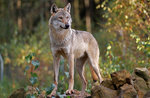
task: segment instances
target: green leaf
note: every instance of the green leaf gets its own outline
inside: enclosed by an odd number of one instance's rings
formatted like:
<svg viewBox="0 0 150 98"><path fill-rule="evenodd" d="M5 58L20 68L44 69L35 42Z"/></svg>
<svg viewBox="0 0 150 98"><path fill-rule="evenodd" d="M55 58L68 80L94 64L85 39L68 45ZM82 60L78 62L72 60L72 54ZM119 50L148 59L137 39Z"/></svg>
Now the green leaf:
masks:
<svg viewBox="0 0 150 98"><path fill-rule="evenodd" d="M69 78L69 72L65 72L66 77Z"/></svg>
<svg viewBox="0 0 150 98"><path fill-rule="evenodd" d="M36 89L38 92L39 95L41 93L38 87L36 87Z"/></svg>
<svg viewBox="0 0 150 98"><path fill-rule="evenodd" d="M35 56L35 53L32 53L28 54L25 58L25 60L28 62L26 63L30 63L32 59L33 56Z"/></svg>
<svg viewBox="0 0 150 98"><path fill-rule="evenodd" d="M37 83L38 79L37 77L31 77L30 79L30 83L33 85Z"/></svg>
<svg viewBox="0 0 150 98"><path fill-rule="evenodd" d="M30 83L33 85L37 83L38 79L38 77L36 73L32 73L31 71L31 75L32 77L30 79Z"/></svg>
<svg viewBox="0 0 150 98"><path fill-rule="evenodd" d="M26 56L25 59L27 62L27 63L31 63L30 62L32 58L31 56Z"/></svg>
<svg viewBox="0 0 150 98"><path fill-rule="evenodd" d="M27 62L28 63L30 63L31 59L32 61L32 56L30 54L26 56L25 59Z"/></svg>
<svg viewBox="0 0 150 98"><path fill-rule="evenodd" d="M25 68L25 72L26 71L30 68L28 64Z"/></svg>
<svg viewBox="0 0 150 98"><path fill-rule="evenodd" d="M45 87L46 95L50 94L55 87L55 84L51 84L51 86L46 88Z"/></svg>
<svg viewBox="0 0 150 98"><path fill-rule="evenodd" d="M67 98L70 98L70 96L67 96Z"/></svg>
<svg viewBox="0 0 150 98"><path fill-rule="evenodd" d="M27 93L26 98L31 98L31 96L32 95L28 94Z"/></svg>
<svg viewBox="0 0 150 98"><path fill-rule="evenodd" d="M32 60L33 67L34 65L35 67L34 71L35 70L39 67L40 64L39 61L35 60Z"/></svg>
<svg viewBox="0 0 150 98"><path fill-rule="evenodd" d="M26 98L36 98L35 95L32 95L28 94L27 93Z"/></svg>
<svg viewBox="0 0 150 98"><path fill-rule="evenodd" d="M30 53L31 56L35 56L35 53Z"/></svg>
<svg viewBox="0 0 150 98"><path fill-rule="evenodd" d="M32 73L31 71L31 76L34 77L38 77L36 73Z"/></svg>

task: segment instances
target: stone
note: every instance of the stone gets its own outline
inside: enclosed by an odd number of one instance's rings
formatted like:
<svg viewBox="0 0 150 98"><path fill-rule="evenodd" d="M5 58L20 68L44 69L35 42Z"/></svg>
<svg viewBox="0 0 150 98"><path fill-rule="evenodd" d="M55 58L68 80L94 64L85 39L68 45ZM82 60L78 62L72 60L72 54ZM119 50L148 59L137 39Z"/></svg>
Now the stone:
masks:
<svg viewBox="0 0 150 98"><path fill-rule="evenodd" d="M150 67L148 68L149 74L150 76Z"/></svg>
<svg viewBox="0 0 150 98"><path fill-rule="evenodd" d="M25 98L25 96L26 92L25 92L24 88L19 88L21 89L18 89L11 94L8 98Z"/></svg>
<svg viewBox="0 0 150 98"><path fill-rule="evenodd" d="M115 90L114 84L113 83L111 79L107 79L105 80L100 84L103 85L105 87L109 88L113 90Z"/></svg>
<svg viewBox="0 0 150 98"><path fill-rule="evenodd" d="M112 81L114 85L115 85L117 89L121 87L122 86L127 83L128 84L133 84L130 82L132 82L130 73L129 72L125 70L120 70L122 71L115 72L111 74Z"/></svg>
<svg viewBox="0 0 150 98"><path fill-rule="evenodd" d="M101 85L99 86L93 86L91 92L91 97L94 98L113 98L117 97L117 91L115 90L113 90L109 88L105 87Z"/></svg>
<svg viewBox="0 0 150 98"><path fill-rule="evenodd" d="M146 83L143 78L137 77L136 78L133 82L134 83L134 87L135 87L137 91L143 92L144 95L149 89Z"/></svg>
<svg viewBox="0 0 150 98"><path fill-rule="evenodd" d="M148 91L144 96L143 98L150 98L150 91Z"/></svg>
<svg viewBox="0 0 150 98"><path fill-rule="evenodd" d="M125 84L121 87L120 88L120 95L118 95L122 98L137 98L137 92L132 85L126 84Z"/></svg>
<svg viewBox="0 0 150 98"><path fill-rule="evenodd" d="M150 81L149 77L150 79L149 72L146 68L136 68L133 73L132 75L133 81L134 86L138 93L139 98L143 98L146 93L150 90Z"/></svg>
<svg viewBox="0 0 150 98"><path fill-rule="evenodd" d="M134 73L138 76L142 78L147 82L150 81L150 75L148 74L150 74L147 68L135 68Z"/></svg>

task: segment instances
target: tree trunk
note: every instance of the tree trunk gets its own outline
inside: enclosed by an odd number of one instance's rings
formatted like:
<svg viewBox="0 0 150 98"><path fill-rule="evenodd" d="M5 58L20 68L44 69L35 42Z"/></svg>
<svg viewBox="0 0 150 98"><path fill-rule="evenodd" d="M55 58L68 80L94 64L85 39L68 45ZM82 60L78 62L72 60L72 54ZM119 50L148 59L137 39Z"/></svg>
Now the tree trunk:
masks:
<svg viewBox="0 0 150 98"><path fill-rule="evenodd" d="M17 4L18 16L17 22L18 26L18 31L21 32L22 32L22 24L21 11L21 0L17 0Z"/></svg>
<svg viewBox="0 0 150 98"><path fill-rule="evenodd" d="M79 24L78 27L80 26L80 18L79 14L80 16L79 11L79 0L74 0L74 4L73 2L74 6L74 12L75 24Z"/></svg>
<svg viewBox="0 0 150 98"><path fill-rule="evenodd" d="M90 5L90 0L84 0L86 11L86 28L88 32L91 32L91 23L90 12L90 8L89 3Z"/></svg>
<svg viewBox="0 0 150 98"><path fill-rule="evenodd" d="M0 55L0 60L1 64L0 62L1 66L1 82L3 79L4 65L3 60L1 54Z"/></svg>

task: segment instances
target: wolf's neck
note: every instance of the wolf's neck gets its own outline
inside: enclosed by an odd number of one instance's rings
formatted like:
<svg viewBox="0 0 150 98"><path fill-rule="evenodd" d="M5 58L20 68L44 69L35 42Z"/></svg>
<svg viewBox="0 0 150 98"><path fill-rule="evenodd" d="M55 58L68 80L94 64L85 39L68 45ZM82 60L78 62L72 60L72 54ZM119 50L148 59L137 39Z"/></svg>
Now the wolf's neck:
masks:
<svg viewBox="0 0 150 98"><path fill-rule="evenodd" d="M55 43L59 43L58 44L66 41L70 38L68 37L72 37L70 35L72 34L71 29L63 29L57 30L54 28L50 28L50 34L52 38L55 42Z"/></svg>

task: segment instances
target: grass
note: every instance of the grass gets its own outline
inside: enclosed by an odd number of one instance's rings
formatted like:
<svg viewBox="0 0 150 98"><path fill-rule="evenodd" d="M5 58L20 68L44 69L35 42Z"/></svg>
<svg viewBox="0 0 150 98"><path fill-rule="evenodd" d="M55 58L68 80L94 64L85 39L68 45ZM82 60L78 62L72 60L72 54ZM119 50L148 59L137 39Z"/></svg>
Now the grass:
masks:
<svg viewBox="0 0 150 98"><path fill-rule="evenodd" d="M4 77L3 81L0 81L0 98L8 98L9 95L14 91L20 87L19 83L16 81L14 81L6 77Z"/></svg>

